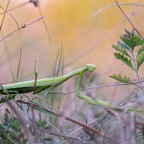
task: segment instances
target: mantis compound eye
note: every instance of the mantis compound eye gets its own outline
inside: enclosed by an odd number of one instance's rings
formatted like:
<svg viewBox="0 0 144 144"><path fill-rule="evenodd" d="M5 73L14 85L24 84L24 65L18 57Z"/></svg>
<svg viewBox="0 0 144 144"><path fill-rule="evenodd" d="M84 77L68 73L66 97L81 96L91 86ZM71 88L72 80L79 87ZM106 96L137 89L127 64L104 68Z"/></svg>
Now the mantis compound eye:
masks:
<svg viewBox="0 0 144 144"><path fill-rule="evenodd" d="M86 64L87 69L92 72L93 71L96 69L96 65L92 64Z"/></svg>

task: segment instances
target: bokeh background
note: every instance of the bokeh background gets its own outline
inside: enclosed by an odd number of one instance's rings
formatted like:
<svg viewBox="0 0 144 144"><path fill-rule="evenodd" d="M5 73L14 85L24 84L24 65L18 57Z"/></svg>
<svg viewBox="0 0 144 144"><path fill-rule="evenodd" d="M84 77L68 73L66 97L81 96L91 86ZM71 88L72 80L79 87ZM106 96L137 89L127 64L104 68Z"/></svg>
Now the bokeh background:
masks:
<svg viewBox="0 0 144 144"><path fill-rule="evenodd" d="M116 44L117 40L119 39L119 35L123 33L125 29L131 30L133 29L120 10L116 5L114 0L105 0L101 1L93 0L40 0L40 8L35 6L27 0L11 0L8 9L20 6L6 14L1 33L1 38L5 36L18 28L16 22L13 20L15 19L20 27L24 24L28 24L41 16L40 9L47 25L48 33L42 20L38 21L22 30L17 32L10 36L0 43L0 83L6 83L14 80L16 77L20 54L21 44L22 46L22 57L20 67L19 77L22 77L33 72L36 64L36 71L39 73L37 78L51 77L53 71L57 53L62 46L64 50L64 73L66 73L83 66L88 63L92 63L97 65L96 76L96 83L92 85L116 82L108 76L117 73L134 77L133 73L123 64L115 59L113 55L114 51L112 48L112 44ZM144 30L144 6L144 0L119 0L122 8L126 14L131 20L142 35ZM107 98L116 102L128 95L128 93L134 88L130 86L128 87L105 88L97 90L99 94ZM8 2L8 0L0 0L0 6L5 9ZM2 21L3 15L3 10L0 9L1 14L0 17ZM34 75L33 76L25 78L21 80L33 79ZM9 15L13 15L14 19ZM142 75L143 77L143 68L142 71Z"/></svg>

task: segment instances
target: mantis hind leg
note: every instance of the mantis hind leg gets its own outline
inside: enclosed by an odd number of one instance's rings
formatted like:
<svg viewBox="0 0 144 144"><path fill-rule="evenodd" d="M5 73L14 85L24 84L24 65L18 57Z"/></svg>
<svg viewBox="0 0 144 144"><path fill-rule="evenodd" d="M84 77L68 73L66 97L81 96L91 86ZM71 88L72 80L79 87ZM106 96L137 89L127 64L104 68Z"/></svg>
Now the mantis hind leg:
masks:
<svg viewBox="0 0 144 144"><path fill-rule="evenodd" d="M40 92L45 90L49 88L49 86L44 86L46 87L42 86L44 87L36 87L33 91L32 93L35 94L40 93Z"/></svg>

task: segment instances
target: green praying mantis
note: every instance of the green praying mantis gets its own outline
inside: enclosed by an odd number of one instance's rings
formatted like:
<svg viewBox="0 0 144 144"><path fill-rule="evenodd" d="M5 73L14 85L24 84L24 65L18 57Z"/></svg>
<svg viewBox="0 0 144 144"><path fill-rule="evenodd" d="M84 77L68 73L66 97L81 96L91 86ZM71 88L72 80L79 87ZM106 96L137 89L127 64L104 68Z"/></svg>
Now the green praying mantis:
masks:
<svg viewBox="0 0 144 144"><path fill-rule="evenodd" d="M125 111L124 109L114 105L106 101L98 99L92 98L81 93L81 87L83 76L84 73L90 71L88 72L93 72L96 68L96 66L92 64L86 64L86 66L78 69L67 74L59 77L49 78L42 79L36 80L27 81L15 83L2 85L0 87L0 94L7 95L7 99L9 100L14 99L16 94L30 93L31 92L34 94L38 93L45 90L46 89L51 90L56 87L63 83L72 77L78 75L79 77L77 85L77 96L81 99L82 99L88 103L92 105L100 106L104 107L108 107L113 109L117 111ZM144 115L144 110L131 109L127 109L128 112L134 112L143 113ZM0 102L1 103L5 102L5 99L2 99L1 97Z"/></svg>
<svg viewBox="0 0 144 144"><path fill-rule="evenodd" d="M67 74L59 77L49 78L42 79L36 80L27 81L15 83L8 84L2 85L0 87L0 93L4 95L7 95L7 99L9 99L9 100L14 98L16 94L30 93L31 91L34 94L38 93L46 89L51 90L59 85L63 83L72 77L77 75L81 76L82 75L87 71L92 72L96 69L96 66L92 64L86 64L86 66L78 69ZM81 98L85 99L85 97L78 92L78 96ZM78 89L76 90L80 91L80 81L78 84ZM4 101L1 97L0 102L1 103L5 102Z"/></svg>
<svg viewBox="0 0 144 144"><path fill-rule="evenodd" d="M72 77L76 75L80 75L88 71L92 72L93 71L96 69L96 66L92 64L86 64L86 66L69 73L65 75L59 77L49 78L42 79L36 80L27 81L15 83L9 84L1 85L0 89L0 93L5 95L10 94L17 94L28 93L32 92L34 94L38 93L46 89L50 89L51 90L59 85L63 83Z"/></svg>
<svg viewBox="0 0 144 144"><path fill-rule="evenodd" d="M59 85L63 83L72 77L78 75L80 79L78 82L77 87L77 94L79 98L83 99L89 103L92 104L99 105L112 106L112 105L105 101L101 100L90 100L91 98L82 94L80 89L82 81L82 77L85 72L90 71L88 72L93 72L96 68L96 66L92 64L86 64L86 66L78 69L65 75L59 77L51 78L40 79L35 81L35 80L21 82L9 84L1 85L0 88L0 93L6 95L10 95L6 98L11 99L12 99L16 96L13 95L27 93L32 92L34 94L38 93L46 89L51 90ZM0 99L0 103L3 103L3 101L4 100Z"/></svg>

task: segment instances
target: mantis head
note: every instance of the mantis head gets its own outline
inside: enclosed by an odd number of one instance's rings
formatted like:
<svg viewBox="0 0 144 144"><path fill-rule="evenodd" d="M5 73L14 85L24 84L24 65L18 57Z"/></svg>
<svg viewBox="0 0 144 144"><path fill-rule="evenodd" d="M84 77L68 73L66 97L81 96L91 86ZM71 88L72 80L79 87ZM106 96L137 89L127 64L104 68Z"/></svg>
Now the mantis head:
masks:
<svg viewBox="0 0 144 144"><path fill-rule="evenodd" d="M95 70L96 68L97 67L93 64L86 64L87 69L91 72Z"/></svg>

